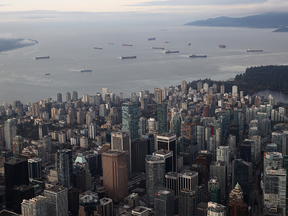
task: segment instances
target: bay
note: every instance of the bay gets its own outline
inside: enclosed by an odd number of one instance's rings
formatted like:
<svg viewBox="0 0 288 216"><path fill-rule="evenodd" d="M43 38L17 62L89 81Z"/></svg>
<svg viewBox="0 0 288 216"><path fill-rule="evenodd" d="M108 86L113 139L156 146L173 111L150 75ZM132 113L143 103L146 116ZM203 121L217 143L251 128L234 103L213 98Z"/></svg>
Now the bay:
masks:
<svg viewBox="0 0 288 216"><path fill-rule="evenodd" d="M33 102L50 97L56 99L56 93L62 93L64 99L66 92L77 91L79 95L86 94L94 94L104 87L117 94L123 92L125 97L129 97L129 93L133 91L139 95L139 91L146 89L153 92L155 87L178 85L184 80L189 81L206 78L210 78L214 80L225 80L235 77L236 74L243 73L247 67L263 65L282 65L287 64L288 54L287 34L272 33L271 29L226 28L210 27L199 27L176 25L127 25L86 22L81 23L61 22L57 23L53 22L18 23L2 23L0 34L7 34L17 37L34 39L38 41L37 45L0 53L0 102L6 101L11 104L14 100L20 100L25 103ZM180 54L165 54L163 50L153 50L152 46L163 47L167 50L179 50ZM189 58L189 54L207 54L208 58ZM264 53L247 53L245 49L263 49ZM137 55L137 59L128 59L122 60L120 56ZM50 59L35 60L35 56L46 56L50 55ZM91 69L92 73L81 73L80 69ZM132 43L133 47L123 47L122 43ZM219 44L226 44L226 49L218 48ZM93 49L93 47L103 47L102 51ZM149 37L156 37L156 40L148 41ZM159 31L159 29L166 29L166 31ZM164 43L167 39L171 43ZM107 44L114 41L114 45ZM192 46L187 46L190 41ZM44 75L50 73L49 77Z"/></svg>

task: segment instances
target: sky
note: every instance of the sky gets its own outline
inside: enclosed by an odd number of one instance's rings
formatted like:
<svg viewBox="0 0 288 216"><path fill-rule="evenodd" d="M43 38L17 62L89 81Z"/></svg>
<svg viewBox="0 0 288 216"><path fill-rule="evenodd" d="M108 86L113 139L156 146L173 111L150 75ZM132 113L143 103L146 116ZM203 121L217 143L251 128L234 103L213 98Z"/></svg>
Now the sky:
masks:
<svg viewBox="0 0 288 216"><path fill-rule="evenodd" d="M170 17L170 19L183 20L189 17L191 18L187 21L193 21L193 19L197 19L222 16L239 17L247 15L261 14L267 12L288 12L288 0L0 0L0 15L2 18L0 22L7 21L19 18L24 19L52 19L61 17L60 13L66 13L65 15L74 13L73 17L79 17L79 13L87 12L91 13L92 17L97 13L107 16L110 13L120 17L124 15L129 17L145 16L147 17L151 15L153 19L156 14L163 17ZM84 19L83 14L80 17ZM15 15L9 17L10 14ZM97 19L98 15L94 18Z"/></svg>

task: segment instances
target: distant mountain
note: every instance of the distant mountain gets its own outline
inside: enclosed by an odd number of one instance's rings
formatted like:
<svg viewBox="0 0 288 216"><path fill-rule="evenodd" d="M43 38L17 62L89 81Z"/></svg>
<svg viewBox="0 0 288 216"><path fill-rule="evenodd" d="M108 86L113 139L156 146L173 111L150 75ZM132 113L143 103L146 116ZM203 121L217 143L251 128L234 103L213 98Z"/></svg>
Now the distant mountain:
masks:
<svg viewBox="0 0 288 216"><path fill-rule="evenodd" d="M264 14L256 15L239 18L224 17L226 16L215 18L210 18L206 20L200 20L192 22L185 24L186 25L195 26L226 27L238 27L259 28L278 28L282 26L288 26L288 13L266 13Z"/></svg>
<svg viewBox="0 0 288 216"><path fill-rule="evenodd" d="M285 28L279 28L273 31L274 32L288 32L288 27L283 27Z"/></svg>

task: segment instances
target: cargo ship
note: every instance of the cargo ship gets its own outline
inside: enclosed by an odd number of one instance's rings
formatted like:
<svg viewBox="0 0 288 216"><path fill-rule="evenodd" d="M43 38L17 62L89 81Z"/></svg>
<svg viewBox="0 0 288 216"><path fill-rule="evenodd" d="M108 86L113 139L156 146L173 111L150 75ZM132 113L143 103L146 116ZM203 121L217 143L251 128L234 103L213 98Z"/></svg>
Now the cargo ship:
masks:
<svg viewBox="0 0 288 216"><path fill-rule="evenodd" d="M169 43L171 41L167 40L166 39L165 43Z"/></svg>
<svg viewBox="0 0 288 216"><path fill-rule="evenodd" d="M46 73L45 75L50 75L50 73Z"/></svg>
<svg viewBox="0 0 288 216"><path fill-rule="evenodd" d="M179 51L176 51L166 50L165 53L179 53Z"/></svg>
<svg viewBox="0 0 288 216"><path fill-rule="evenodd" d="M35 57L36 61L38 59L49 59L51 57L49 56L38 56L40 57Z"/></svg>
<svg viewBox="0 0 288 216"><path fill-rule="evenodd" d="M189 57L194 58L200 57L205 58L207 57L207 55L199 54L190 54Z"/></svg>
<svg viewBox="0 0 288 216"><path fill-rule="evenodd" d="M131 44L122 44L122 46L134 46Z"/></svg>
<svg viewBox="0 0 288 216"><path fill-rule="evenodd" d="M263 50L257 49L247 49L247 52L263 52Z"/></svg>
<svg viewBox="0 0 288 216"><path fill-rule="evenodd" d="M94 47L94 49L98 49L102 50L104 48L100 47Z"/></svg>
<svg viewBox="0 0 288 216"><path fill-rule="evenodd" d="M191 44L191 42L188 42L189 47Z"/></svg>
<svg viewBox="0 0 288 216"><path fill-rule="evenodd" d="M110 45L114 45L114 42L109 42Z"/></svg>
<svg viewBox="0 0 288 216"><path fill-rule="evenodd" d="M221 44L220 43L219 48L226 48L226 45Z"/></svg>
<svg viewBox="0 0 288 216"><path fill-rule="evenodd" d="M137 57L135 56L123 56L120 58L125 59L133 59Z"/></svg>
<svg viewBox="0 0 288 216"><path fill-rule="evenodd" d="M164 47L152 47L152 49L164 49Z"/></svg>
<svg viewBox="0 0 288 216"><path fill-rule="evenodd" d="M89 70L85 69L87 70L81 69L81 72L92 72L92 70Z"/></svg>
<svg viewBox="0 0 288 216"><path fill-rule="evenodd" d="M148 38L148 41L152 40L156 40L156 37L151 37L153 38Z"/></svg>

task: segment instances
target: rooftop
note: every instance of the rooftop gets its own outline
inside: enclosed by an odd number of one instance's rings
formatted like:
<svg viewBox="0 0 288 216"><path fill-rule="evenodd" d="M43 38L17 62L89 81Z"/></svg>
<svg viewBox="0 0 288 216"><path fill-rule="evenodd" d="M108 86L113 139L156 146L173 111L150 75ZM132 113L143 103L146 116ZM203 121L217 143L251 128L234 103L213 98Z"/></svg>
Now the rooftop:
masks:
<svg viewBox="0 0 288 216"><path fill-rule="evenodd" d="M45 191L53 192L57 193L63 191L63 190L67 190L67 188L56 185L55 186L45 189Z"/></svg>

